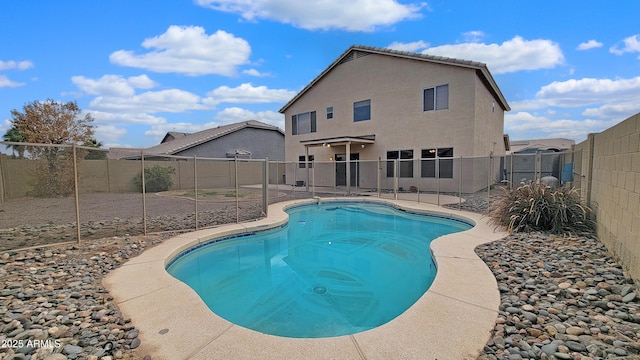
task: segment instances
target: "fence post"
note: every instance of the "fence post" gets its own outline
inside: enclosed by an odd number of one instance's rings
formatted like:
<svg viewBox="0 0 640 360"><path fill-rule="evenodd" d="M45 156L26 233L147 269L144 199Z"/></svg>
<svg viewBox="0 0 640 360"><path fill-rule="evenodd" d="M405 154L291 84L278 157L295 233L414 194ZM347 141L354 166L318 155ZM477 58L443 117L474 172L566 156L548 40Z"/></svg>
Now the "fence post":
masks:
<svg viewBox="0 0 640 360"><path fill-rule="evenodd" d="M459 205L458 209L460 212L461 208L462 199L463 179L463 167L464 165L462 156L460 156L460 172L459 191Z"/></svg>
<svg viewBox="0 0 640 360"><path fill-rule="evenodd" d="M590 133L587 140L588 142L588 147L589 151L588 156L588 163L586 175L584 178L586 181L586 201L587 205L593 208L591 203L592 193L593 166L594 159L595 141L595 133ZM582 170L582 174L585 174L584 167Z"/></svg>
<svg viewBox="0 0 640 360"><path fill-rule="evenodd" d="M513 189L514 181L513 173L514 169L514 153L510 154L510 173L509 188L510 190Z"/></svg>
<svg viewBox="0 0 640 360"><path fill-rule="evenodd" d="M198 156L194 155L194 190L195 202L194 200L195 206L195 229L197 232L198 228L198 186L197 181L198 177L197 168L197 157Z"/></svg>
<svg viewBox="0 0 640 360"><path fill-rule="evenodd" d="M236 203L236 223L239 223L239 191L238 170L238 161L237 154L235 158L234 156L235 174L235 183Z"/></svg>
<svg viewBox="0 0 640 360"><path fill-rule="evenodd" d="M142 185L142 192L143 214L143 233L146 237L147 233L147 222L146 201L146 194L145 175L144 154L144 150L141 150L141 165L142 169L141 173Z"/></svg>
<svg viewBox="0 0 640 360"><path fill-rule="evenodd" d="M437 201L437 205L440 206L440 186L439 188L440 182L439 183L440 175L440 159L438 158L436 158L436 168L435 166L436 175L435 173L436 179L436 185Z"/></svg>
<svg viewBox="0 0 640 360"><path fill-rule="evenodd" d="M5 189L4 170L4 166L3 161L4 155L0 153L0 205L4 204L5 200Z"/></svg>
<svg viewBox="0 0 640 360"><path fill-rule="evenodd" d="M77 162L76 145L75 142L72 146L73 156L73 160L74 182L75 200L76 220L76 228L77 242L79 245L81 241L80 228L80 219L79 198L78 181Z"/></svg>
<svg viewBox="0 0 640 360"><path fill-rule="evenodd" d="M492 180L491 182L493 168L492 164L493 160L493 154L494 153L490 152L488 160L488 172L487 185L488 183L487 190L487 204L491 203L490 202L490 196L491 186Z"/></svg>
<svg viewBox="0 0 640 360"><path fill-rule="evenodd" d="M308 169L311 173L311 181L312 197L315 197L315 166L314 162L308 162L307 165L308 163L307 167L309 168L309 166L313 166L310 170Z"/></svg>
<svg viewBox="0 0 640 360"><path fill-rule="evenodd" d="M394 159L394 170L395 168L394 175L394 182L393 186L394 188L394 199L397 200L398 200L398 185L399 179L398 181L399 173L399 164L398 159Z"/></svg>
<svg viewBox="0 0 640 360"><path fill-rule="evenodd" d="M268 209L269 203L268 199L269 199L268 193L269 183L269 162L268 157L266 157L263 164L263 210L265 217L268 216ZM277 178L276 181L277 183Z"/></svg>
<svg viewBox="0 0 640 360"><path fill-rule="evenodd" d="M379 157L377 161L377 195L379 199L381 196L381 158Z"/></svg>
<svg viewBox="0 0 640 360"><path fill-rule="evenodd" d="M411 160L417 162L418 166L415 166L413 167L418 169L418 177L417 196L417 202L420 203L421 184L422 180L422 162L423 161L415 159L417 160Z"/></svg>

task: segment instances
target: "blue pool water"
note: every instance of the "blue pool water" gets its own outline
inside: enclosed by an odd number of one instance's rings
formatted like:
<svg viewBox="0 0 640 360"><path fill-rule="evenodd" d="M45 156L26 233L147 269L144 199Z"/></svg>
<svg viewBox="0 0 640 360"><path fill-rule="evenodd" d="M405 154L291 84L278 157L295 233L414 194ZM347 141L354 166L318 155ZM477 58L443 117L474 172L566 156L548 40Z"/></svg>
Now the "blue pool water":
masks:
<svg viewBox="0 0 640 360"><path fill-rule="evenodd" d="M439 236L469 229L469 224L456 220L410 213L380 204L348 202L331 202L294 207L288 210L289 223L277 229L227 238L185 252L172 260L167 268L168 272L194 289L213 312L233 323L264 333L286 337L305 338L327 337L351 334L377 327L395 318L417 301L426 291L434 279L436 271L429 249L430 242Z"/></svg>

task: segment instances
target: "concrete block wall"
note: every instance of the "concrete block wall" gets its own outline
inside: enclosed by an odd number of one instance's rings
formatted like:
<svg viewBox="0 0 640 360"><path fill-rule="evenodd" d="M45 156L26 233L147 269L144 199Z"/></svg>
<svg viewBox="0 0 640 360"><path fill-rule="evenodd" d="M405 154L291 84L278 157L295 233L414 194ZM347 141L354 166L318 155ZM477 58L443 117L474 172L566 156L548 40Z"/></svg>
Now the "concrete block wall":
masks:
<svg viewBox="0 0 640 360"><path fill-rule="evenodd" d="M640 284L640 113L598 134L590 134L586 141L577 145L576 149L582 151L582 170L583 174L581 186L583 197L587 200L590 207L595 211L598 237L619 260L623 266L635 280L636 284Z"/></svg>

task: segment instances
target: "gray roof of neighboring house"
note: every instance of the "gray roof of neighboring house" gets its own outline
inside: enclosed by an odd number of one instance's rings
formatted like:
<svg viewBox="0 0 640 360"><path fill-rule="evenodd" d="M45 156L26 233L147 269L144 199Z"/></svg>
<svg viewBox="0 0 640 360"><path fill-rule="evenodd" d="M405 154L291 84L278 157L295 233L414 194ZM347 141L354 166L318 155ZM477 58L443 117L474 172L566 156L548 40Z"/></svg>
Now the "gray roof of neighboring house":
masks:
<svg viewBox="0 0 640 360"><path fill-rule="evenodd" d="M485 85L498 101L505 111L509 111L510 107L497 85L486 65L483 63L440 56L429 55L367 46L353 45L348 49L286 104L278 111L284 113L288 107L289 107L308 90L312 87L335 67L340 64L351 54L355 52L384 55L408 59L455 66L474 69Z"/></svg>
<svg viewBox="0 0 640 360"><path fill-rule="evenodd" d="M107 157L117 159L131 157L139 157L143 149L145 155L172 155L204 143L224 136L237 131L247 128L263 129L280 132L284 137L284 132L278 127L253 120L225 125L178 137L173 140L165 142L147 149L111 148Z"/></svg>
<svg viewBox="0 0 640 360"><path fill-rule="evenodd" d="M511 153L516 153L537 150L544 150L559 151L570 150L575 143L575 141L570 139L560 138L551 138L549 139L540 139L518 140L514 140L510 142Z"/></svg>
<svg viewBox="0 0 640 360"><path fill-rule="evenodd" d="M139 157L144 149L140 148L121 148L113 147L108 150L107 154L107 158L116 160L119 159L134 157Z"/></svg>
<svg viewBox="0 0 640 360"><path fill-rule="evenodd" d="M172 140L183 137L189 135L189 133L179 132L168 132L164 137L161 143L163 143L167 141L167 138L172 137Z"/></svg>

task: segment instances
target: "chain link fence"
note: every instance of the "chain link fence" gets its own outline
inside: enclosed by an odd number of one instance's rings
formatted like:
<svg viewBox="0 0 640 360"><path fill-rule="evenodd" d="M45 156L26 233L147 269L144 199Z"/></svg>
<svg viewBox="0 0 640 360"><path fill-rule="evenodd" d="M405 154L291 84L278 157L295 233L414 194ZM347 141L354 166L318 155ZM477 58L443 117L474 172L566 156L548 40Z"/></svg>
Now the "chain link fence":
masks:
<svg viewBox="0 0 640 360"><path fill-rule="evenodd" d="M488 207L494 188L537 181L546 176L553 176L565 184L580 179L581 153L542 153L479 157L468 157L410 160L375 160L286 162L259 160L147 155L143 153L123 159L109 159L107 150L78 146L29 144L0 142L0 251L107 237L156 233L190 231L226 224L256 220L266 216L269 204L282 201L320 197L339 197L364 196L423 202L456 209L483 211Z"/></svg>

